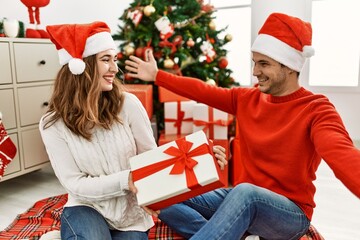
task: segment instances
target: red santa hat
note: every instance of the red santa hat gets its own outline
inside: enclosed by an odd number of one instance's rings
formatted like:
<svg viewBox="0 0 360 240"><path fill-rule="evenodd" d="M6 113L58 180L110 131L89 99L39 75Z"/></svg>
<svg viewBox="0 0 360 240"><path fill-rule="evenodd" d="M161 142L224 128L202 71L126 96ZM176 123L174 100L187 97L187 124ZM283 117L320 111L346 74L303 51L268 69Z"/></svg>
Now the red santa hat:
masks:
<svg viewBox="0 0 360 240"><path fill-rule="evenodd" d="M110 49L116 49L116 45L111 35L109 27L106 23L97 21L89 24L73 24L51 25L47 26L46 29L50 36L50 40L54 43L58 51L59 59L61 65L69 64L69 69L75 76L83 73L85 69L85 64L82 59L91 55Z"/></svg>
<svg viewBox="0 0 360 240"><path fill-rule="evenodd" d="M311 46L312 38L312 29L311 24L298 18L279 13L272 13L267 19L258 34L251 48L252 52L257 52L265 55L273 59L298 72L300 72L307 58L313 56L315 52Z"/></svg>

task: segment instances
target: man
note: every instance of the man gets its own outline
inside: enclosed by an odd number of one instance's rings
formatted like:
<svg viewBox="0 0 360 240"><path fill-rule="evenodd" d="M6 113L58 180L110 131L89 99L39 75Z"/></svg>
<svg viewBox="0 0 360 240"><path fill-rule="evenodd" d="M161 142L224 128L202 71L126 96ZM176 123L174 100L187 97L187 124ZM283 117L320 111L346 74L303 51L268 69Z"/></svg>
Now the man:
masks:
<svg viewBox="0 0 360 240"><path fill-rule="evenodd" d="M357 196L360 197L360 151L355 148L336 109L325 96L312 93L300 86L298 76L307 58L314 54L311 44L312 31L310 23L305 22L298 18L279 13L273 13L266 20L252 46L252 54L254 63L253 74L259 80L255 88L238 88L226 89L212 86L193 78L177 76L158 70L151 52L146 62L132 56L125 64L130 76L153 82L183 96L235 115L237 120L241 150L238 161L241 168L237 169L240 177L234 188L216 190L161 210L159 217L172 228L186 238L197 239L240 239L246 232L267 239L297 239L307 232L315 205L314 199L315 189L313 182L316 177L315 173L322 159L324 159L344 185Z"/></svg>

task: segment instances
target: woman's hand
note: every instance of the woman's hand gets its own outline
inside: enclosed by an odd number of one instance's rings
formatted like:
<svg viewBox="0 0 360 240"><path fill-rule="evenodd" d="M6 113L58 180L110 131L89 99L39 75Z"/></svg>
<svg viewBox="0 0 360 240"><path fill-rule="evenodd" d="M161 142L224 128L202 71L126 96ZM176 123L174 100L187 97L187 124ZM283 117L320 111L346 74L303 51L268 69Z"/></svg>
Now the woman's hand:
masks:
<svg viewBox="0 0 360 240"><path fill-rule="evenodd" d="M146 212L150 215L157 217L158 217L159 213L160 215L160 210L158 210L156 211L144 206L141 208L143 208L145 212Z"/></svg>
<svg viewBox="0 0 360 240"><path fill-rule="evenodd" d="M136 188L132 179L132 174L130 171L129 176L129 181L128 183L129 189L132 193L136 194L137 192L137 188ZM147 212L150 215L157 217L160 212L160 210L155 211L147 207L142 206L142 207L146 213Z"/></svg>
<svg viewBox="0 0 360 240"><path fill-rule="evenodd" d="M158 70L156 61L154 57L151 49L146 49L145 54L146 61L134 56L133 55L129 57L129 60L126 60L125 63L126 64L125 69L129 71L127 75L131 77L140 79L146 81L155 81L155 80Z"/></svg>
<svg viewBox="0 0 360 240"><path fill-rule="evenodd" d="M225 148L219 145L214 145L213 147L213 151L219 165L221 170L224 170L225 166L229 163L228 162L226 159L226 155Z"/></svg>

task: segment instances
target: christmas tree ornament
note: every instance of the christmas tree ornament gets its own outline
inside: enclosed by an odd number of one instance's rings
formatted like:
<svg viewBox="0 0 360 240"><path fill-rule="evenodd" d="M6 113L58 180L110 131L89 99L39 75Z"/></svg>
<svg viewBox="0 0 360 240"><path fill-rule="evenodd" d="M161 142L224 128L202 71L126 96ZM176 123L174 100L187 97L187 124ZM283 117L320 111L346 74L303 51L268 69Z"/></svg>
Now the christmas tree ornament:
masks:
<svg viewBox="0 0 360 240"><path fill-rule="evenodd" d="M133 24L134 24L136 28L137 27L141 20L143 16L143 13L138 9L134 9L132 10L128 10L127 14L127 18L132 20Z"/></svg>
<svg viewBox="0 0 360 240"><path fill-rule="evenodd" d="M136 48L135 52L135 56L140 57L138 58L142 58L144 53L144 48L143 47L140 47Z"/></svg>
<svg viewBox="0 0 360 240"><path fill-rule="evenodd" d="M145 6L143 10L144 14L144 15L149 17L150 16L154 13L155 13L156 9L155 8L152 4Z"/></svg>
<svg viewBox="0 0 360 240"><path fill-rule="evenodd" d="M123 58L123 54L124 53L120 52L118 53L117 54L117 59L120 60Z"/></svg>
<svg viewBox="0 0 360 240"><path fill-rule="evenodd" d="M187 46L189 47L193 47L195 44L194 40L191 38L189 38L186 43Z"/></svg>
<svg viewBox="0 0 360 240"><path fill-rule="evenodd" d="M209 23L209 25L208 25L211 30L216 30L216 25L214 21L215 20L211 20Z"/></svg>
<svg viewBox="0 0 360 240"><path fill-rule="evenodd" d="M206 81L207 84L215 86L217 85L214 79L208 78Z"/></svg>
<svg viewBox="0 0 360 240"><path fill-rule="evenodd" d="M174 32L174 27L171 23L168 17L166 16L162 16L164 17L159 18L155 23L156 28L160 31L160 38L162 39L166 39L172 36Z"/></svg>
<svg viewBox="0 0 360 240"><path fill-rule="evenodd" d="M218 68L225 69L226 68L228 64L228 60L224 57L221 57L219 60L218 66L220 67Z"/></svg>
<svg viewBox="0 0 360 240"><path fill-rule="evenodd" d="M126 56L128 56L133 55L135 50L134 47L133 47L130 45L126 45L124 48L124 52Z"/></svg>
<svg viewBox="0 0 360 240"><path fill-rule="evenodd" d="M232 41L233 38L231 34L226 34L225 37L225 41L228 42Z"/></svg>
<svg viewBox="0 0 360 240"><path fill-rule="evenodd" d="M214 49L212 43L211 45L210 41L204 41L200 47L201 50L203 54L206 58L206 62L210 63L211 62L212 62L216 55L216 53Z"/></svg>
<svg viewBox="0 0 360 240"><path fill-rule="evenodd" d="M173 60L168 57L164 60L164 67L168 69L169 69L173 68L175 64Z"/></svg>

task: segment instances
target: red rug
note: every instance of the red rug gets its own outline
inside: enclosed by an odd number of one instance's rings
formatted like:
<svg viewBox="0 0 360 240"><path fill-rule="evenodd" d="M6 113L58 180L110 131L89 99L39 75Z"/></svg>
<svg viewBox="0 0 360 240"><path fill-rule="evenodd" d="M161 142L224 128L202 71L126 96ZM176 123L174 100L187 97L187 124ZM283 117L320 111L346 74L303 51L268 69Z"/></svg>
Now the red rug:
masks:
<svg viewBox="0 0 360 240"><path fill-rule="evenodd" d="M18 215L16 218L7 228L0 232L0 240L18 240L22 239L37 240L44 234L50 231L60 229L60 215L64 205L67 201L67 194L63 194L38 201L26 212ZM149 239L164 240L185 240L175 233L162 222L158 219L154 217L155 225L149 232ZM307 234L299 240L325 240L312 225Z"/></svg>

